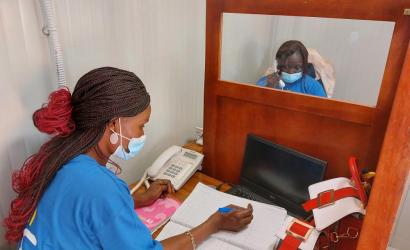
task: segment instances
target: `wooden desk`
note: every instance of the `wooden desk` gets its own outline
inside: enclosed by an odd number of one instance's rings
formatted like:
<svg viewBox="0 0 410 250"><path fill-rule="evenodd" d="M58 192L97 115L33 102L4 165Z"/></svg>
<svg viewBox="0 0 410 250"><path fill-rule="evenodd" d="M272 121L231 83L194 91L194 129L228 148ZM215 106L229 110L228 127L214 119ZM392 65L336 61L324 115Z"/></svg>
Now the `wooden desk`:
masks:
<svg viewBox="0 0 410 250"><path fill-rule="evenodd" d="M225 184L221 186L220 191L224 191L223 192L227 191L230 187L230 185L226 184L223 182L208 176L201 172L197 171L188 181L188 182L184 184L184 186L173 195L171 195L181 202L183 202L193 190L198 182L201 182L206 185L211 185L216 187L222 184Z"/></svg>
<svg viewBox="0 0 410 250"><path fill-rule="evenodd" d="M189 141L184 145L181 147L188 149L198 152L202 154L203 154L203 146L196 143L194 140L191 140Z"/></svg>
<svg viewBox="0 0 410 250"><path fill-rule="evenodd" d="M182 203L189 195L193 190L195 188L196 184L200 182L206 185L211 185L217 187L220 185L220 191L226 192L231 186L223 182L208 176L199 171L198 171L182 186L183 187L174 194L168 196L174 198ZM153 238L156 238L161 231L164 226L163 226L157 230L153 235ZM137 191L142 193L143 189L144 188L139 188L141 189ZM131 188L136 184L134 184L129 187Z"/></svg>

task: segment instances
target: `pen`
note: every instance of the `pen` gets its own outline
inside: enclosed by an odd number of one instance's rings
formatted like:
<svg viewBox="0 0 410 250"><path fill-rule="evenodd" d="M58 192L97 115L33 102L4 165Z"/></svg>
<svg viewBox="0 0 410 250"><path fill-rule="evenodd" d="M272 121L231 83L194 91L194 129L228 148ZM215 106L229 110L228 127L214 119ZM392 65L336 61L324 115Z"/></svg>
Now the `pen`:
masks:
<svg viewBox="0 0 410 250"><path fill-rule="evenodd" d="M218 211L219 212L224 213L228 213L232 211L233 209L229 207L221 207L223 208L219 208Z"/></svg>

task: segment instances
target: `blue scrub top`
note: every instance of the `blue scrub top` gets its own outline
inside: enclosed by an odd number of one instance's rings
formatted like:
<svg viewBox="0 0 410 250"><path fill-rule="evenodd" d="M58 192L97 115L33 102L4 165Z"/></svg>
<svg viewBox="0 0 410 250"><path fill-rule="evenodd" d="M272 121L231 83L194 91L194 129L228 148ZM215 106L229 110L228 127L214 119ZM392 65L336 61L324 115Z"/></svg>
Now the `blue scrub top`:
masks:
<svg viewBox="0 0 410 250"><path fill-rule="evenodd" d="M22 250L35 249L143 249L162 249L160 242L153 240L150 231L140 220L134 210L134 202L130 194L127 184L116 176L104 166L99 165L93 157L83 154L72 159L59 170L41 198L34 216L26 228L21 242Z"/></svg>
<svg viewBox="0 0 410 250"><path fill-rule="evenodd" d="M285 87L282 89L300 93L312 95L322 97L327 97L327 96L323 88L320 83L308 75L304 74L303 77L296 81L292 83L285 83ZM264 76L257 81L257 85L263 87L267 86L267 76ZM281 88L276 88L279 89Z"/></svg>

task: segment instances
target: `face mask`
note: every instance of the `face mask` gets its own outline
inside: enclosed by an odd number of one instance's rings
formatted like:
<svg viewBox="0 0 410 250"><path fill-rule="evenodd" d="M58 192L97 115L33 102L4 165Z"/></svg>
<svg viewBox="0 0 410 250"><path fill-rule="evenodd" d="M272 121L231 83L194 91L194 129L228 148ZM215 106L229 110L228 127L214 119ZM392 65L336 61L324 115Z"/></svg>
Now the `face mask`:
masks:
<svg viewBox="0 0 410 250"><path fill-rule="evenodd" d="M303 73L301 72L299 72L291 74L284 72L282 72L281 75L282 80L286 83L292 83L300 79L303 75Z"/></svg>
<svg viewBox="0 0 410 250"><path fill-rule="evenodd" d="M144 145L146 138L145 134L138 138L128 138L122 135L121 126L121 122L119 118L120 131L120 134L112 130L111 131L113 132L110 137L110 142L113 144L117 144L119 139L119 137L129 140L129 142L128 146L129 152L128 151L127 153L122 144L122 140L121 139L121 143L117 148L113 155L114 155L119 158L126 160L128 160L134 157L140 152Z"/></svg>

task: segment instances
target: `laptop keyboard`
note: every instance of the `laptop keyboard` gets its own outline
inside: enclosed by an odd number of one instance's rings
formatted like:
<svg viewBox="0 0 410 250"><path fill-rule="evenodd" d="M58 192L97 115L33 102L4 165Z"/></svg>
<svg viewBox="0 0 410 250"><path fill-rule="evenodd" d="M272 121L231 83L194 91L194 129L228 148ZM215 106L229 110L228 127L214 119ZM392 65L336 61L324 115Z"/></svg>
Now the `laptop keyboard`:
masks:
<svg viewBox="0 0 410 250"><path fill-rule="evenodd" d="M260 202L269 204L273 204L272 202L267 199L252 192L247 189L240 186L234 186L233 188L229 189L226 193L230 194L244 198Z"/></svg>
<svg viewBox="0 0 410 250"><path fill-rule="evenodd" d="M238 185L235 185L230 189L226 191L226 193L234 195L240 197L255 201L268 204L277 206L282 207L286 209L288 214L294 217L302 219L306 219L310 217L311 213L304 212L303 208L301 206L299 207L295 207L290 204L280 200L281 199L270 200L259 195L242 186Z"/></svg>

